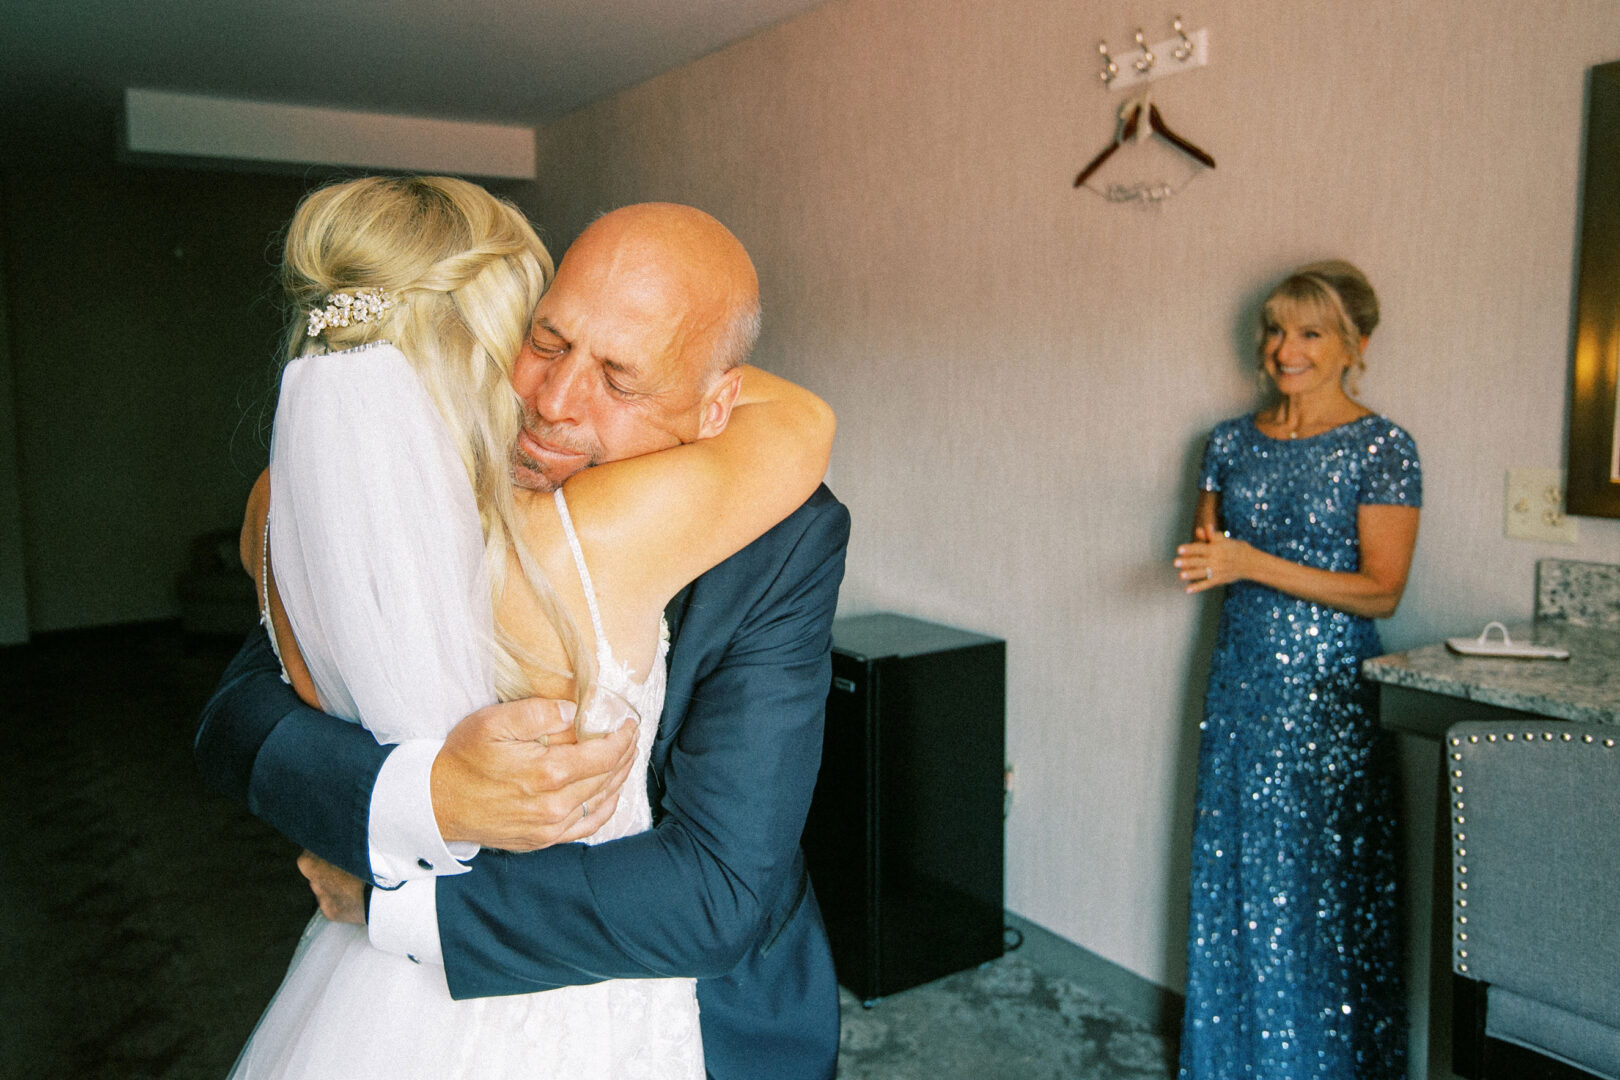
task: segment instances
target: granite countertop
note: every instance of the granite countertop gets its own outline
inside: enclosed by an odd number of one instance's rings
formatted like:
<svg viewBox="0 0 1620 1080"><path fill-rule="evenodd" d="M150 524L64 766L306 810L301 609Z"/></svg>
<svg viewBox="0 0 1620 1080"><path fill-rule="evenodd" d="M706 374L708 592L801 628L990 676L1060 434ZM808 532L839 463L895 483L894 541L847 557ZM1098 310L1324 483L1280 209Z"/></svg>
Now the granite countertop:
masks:
<svg viewBox="0 0 1620 1080"><path fill-rule="evenodd" d="M1560 646L1571 652L1569 661L1471 657L1454 654L1442 643L1372 658L1363 663L1363 674L1372 681L1543 715L1576 721L1620 725L1620 630L1613 627L1583 627L1555 621L1509 627L1511 639Z"/></svg>

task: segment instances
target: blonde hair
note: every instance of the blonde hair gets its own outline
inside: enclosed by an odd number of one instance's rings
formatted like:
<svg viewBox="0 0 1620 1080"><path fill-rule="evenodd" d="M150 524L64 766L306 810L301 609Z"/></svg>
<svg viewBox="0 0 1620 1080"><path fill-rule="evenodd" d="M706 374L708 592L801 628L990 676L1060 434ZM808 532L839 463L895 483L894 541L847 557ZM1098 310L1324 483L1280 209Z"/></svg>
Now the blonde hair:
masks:
<svg viewBox="0 0 1620 1080"><path fill-rule="evenodd" d="M1353 361L1346 373L1346 389L1353 393L1360 373L1365 370L1362 341L1378 326L1380 315L1377 296L1366 276L1351 263L1341 260L1329 260L1301 266L1275 287L1266 299L1261 316L1259 354L1263 366L1266 333L1281 322L1315 318L1322 320L1336 331Z"/></svg>
<svg viewBox="0 0 1620 1080"><path fill-rule="evenodd" d="M571 667L581 719L596 676L595 657L521 539L510 471L510 454L523 420L522 405L509 384L513 361L522 345L533 310L554 271L553 261L521 210L472 183L450 177L366 177L321 187L303 199L289 224L281 273L284 290L292 308L287 351L289 357L343 350L386 339L405 355L449 429L473 489L485 539L485 561L494 602L498 605L506 582L508 550L516 552L523 575L557 633ZM326 327L316 337L307 336L309 313L327 306L330 294L363 289L381 290L394 302L373 321ZM533 659L503 627L492 627L497 693L505 701L532 693L522 666Z"/></svg>

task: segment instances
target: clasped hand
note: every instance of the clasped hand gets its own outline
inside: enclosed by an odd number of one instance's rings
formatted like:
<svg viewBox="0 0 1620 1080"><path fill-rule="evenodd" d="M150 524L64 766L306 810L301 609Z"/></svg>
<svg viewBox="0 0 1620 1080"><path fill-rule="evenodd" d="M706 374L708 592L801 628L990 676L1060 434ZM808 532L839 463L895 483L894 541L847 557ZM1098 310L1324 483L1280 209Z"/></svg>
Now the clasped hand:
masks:
<svg viewBox="0 0 1620 1080"><path fill-rule="evenodd" d="M297 865L317 899L321 913L332 921L359 924L366 923L364 882L306 850L297 858Z"/></svg>
<svg viewBox="0 0 1620 1080"><path fill-rule="evenodd" d="M1178 546L1173 564L1177 569L1180 580L1188 583L1185 590L1189 594L1232 583L1248 576L1244 569L1246 559L1254 549L1244 541L1231 539L1223 532L1200 525L1195 528L1195 541Z"/></svg>
<svg viewBox="0 0 1620 1080"><path fill-rule="evenodd" d="M488 706L466 717L451 731L433 764L430 784L434 811L443 839L512 851L525 851L577 840L594 833L612 814L635 759L637 725L632 718L607 736L580 743L575 736L573 703L544 699L527 699ZM365 923L364 882L305 850L297 862L325 916L337 922Z"/></svg>
<svg viewBox="0 0 1620 1080"><path fill-rule="evenodd" d="M466 717L451 731L434 762L431 779L432 804L442 837L449 842L464 841L508 851L526 851L578 840L595 832L612 814L635 757L637 723L630 719L608 736L577 742L574 732L574 705L570 702L531 698L488 706Z"/></svg>

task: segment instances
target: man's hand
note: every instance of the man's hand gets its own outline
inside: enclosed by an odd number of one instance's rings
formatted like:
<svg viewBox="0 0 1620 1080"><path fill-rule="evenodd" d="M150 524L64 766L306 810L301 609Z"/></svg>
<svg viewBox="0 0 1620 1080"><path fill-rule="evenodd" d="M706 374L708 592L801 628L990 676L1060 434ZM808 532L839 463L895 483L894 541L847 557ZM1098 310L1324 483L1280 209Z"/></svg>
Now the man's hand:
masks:
<svg viewBox="0 0 1620 1080"><path fill-rule="evenodd" d="M332 921L364 925L366 921L364 882L306 850L297 859L299 871L306 877L319 903L322 914Z"/></svg>
<svg viewBox="0 0 1620 1080"><path fill-rule="evenodd" d="M449 734L431 769L431 798L441 834L446 841L467 841L502 850L525 851L577 840L594 833L612 814L635 757L636 722L628 721L612 734L580 743L575 742L572 703L541 699L527 699L488 706L463 719Z"/></svg>

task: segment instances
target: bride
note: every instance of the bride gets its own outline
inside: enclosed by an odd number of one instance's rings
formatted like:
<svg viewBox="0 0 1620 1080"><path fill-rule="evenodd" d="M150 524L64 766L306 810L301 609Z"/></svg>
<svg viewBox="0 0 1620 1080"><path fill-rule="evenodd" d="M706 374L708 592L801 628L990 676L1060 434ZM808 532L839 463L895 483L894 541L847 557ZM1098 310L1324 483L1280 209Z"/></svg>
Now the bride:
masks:
<svg viewBox="0 0 1620 1080"><path fill-rule="evenodd" d="M716 354L694 430L675 433L682 445L582 471L549 495L512 487L510 456L526 420L509 380L515 355L542 346L524 333L553 264L521 212L465 180L426 177L358 179L320 189L300 203L287 235L282 278L295 315L273 432L270 469L254 489L243 531L243 561L260 584L263 616L287 679L305 702L364 725L382 742L443 737L462 717L498 699L539 696L573 700L581 738L609 730L627 715L639 720L633 768L616 806L598 806L590 817L607 817L588 844L647 829L651 822L645 776L665 689L662 608L686 583L756 539L807 499L825 471L834 426L830 410L810 392L740 363L758 320L751 276L720 319L691 321ZM371 948L364 929L314 916L282 984L238 1060L233 1078L703 1077L694 980L615 980L527 995L452 1001L442 968Z"/></svg>

